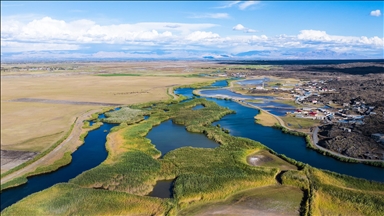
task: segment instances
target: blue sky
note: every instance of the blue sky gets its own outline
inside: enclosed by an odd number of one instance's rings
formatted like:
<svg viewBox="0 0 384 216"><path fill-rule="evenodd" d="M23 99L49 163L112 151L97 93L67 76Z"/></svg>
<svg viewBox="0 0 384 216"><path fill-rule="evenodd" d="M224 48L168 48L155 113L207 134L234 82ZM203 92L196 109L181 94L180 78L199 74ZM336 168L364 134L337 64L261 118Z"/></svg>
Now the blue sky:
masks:
<svg viewBox="0 0 384 216"><path fill-rule="evenodd" d="M273 59L290 58L383 58L383 17L384 3L380 1L297 1L171 1L167 2L155 1L118 1L114 2L90 1L79 2L73 1L64 2L54 1L33 2L1 1L1 57L24 59L50 57L61 58L202 58L206 56L212 56L216 58L228 58L223 56L254 59L267 58Z"/></svg>

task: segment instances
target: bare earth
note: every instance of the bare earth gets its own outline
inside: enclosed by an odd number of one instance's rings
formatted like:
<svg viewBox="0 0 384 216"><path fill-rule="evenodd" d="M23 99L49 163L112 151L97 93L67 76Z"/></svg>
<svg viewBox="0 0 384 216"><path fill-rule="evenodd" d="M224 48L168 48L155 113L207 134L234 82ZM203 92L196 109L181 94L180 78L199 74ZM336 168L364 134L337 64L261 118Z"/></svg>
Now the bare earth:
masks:
<svg viewBox="0 0 384 216"><path fill-rule="evenodd" d="M36 155L37 155L37 152L21 151L17 151L1 150L1 169L8 170L21 164L31 159Z"/></svg>
<svg viewBox="0 0 384 216"><path fill-rule="evenodd" d="M181 211L179 215L192 215L199 216L214 215L249 216L262 215L271 216L282 215L286 216L291 215L299 215L300 202L303 194L300 190L292 187L277 185L273 185L275 186L260 187L236 194L228 198L226 201L214 203L208 203L201 206L192 207L192 208Z"/></svg>

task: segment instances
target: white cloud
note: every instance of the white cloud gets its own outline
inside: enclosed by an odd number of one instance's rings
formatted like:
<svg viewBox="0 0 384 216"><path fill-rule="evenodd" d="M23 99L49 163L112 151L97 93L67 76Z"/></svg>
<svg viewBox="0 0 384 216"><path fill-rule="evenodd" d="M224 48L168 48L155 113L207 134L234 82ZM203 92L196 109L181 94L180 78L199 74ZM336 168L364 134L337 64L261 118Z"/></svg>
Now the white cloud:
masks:
<svg viewBox="0 0 384 216"><path fill-rule="evenodd" d="M192 32L207 29L216 26L215 24L204 23L198 24L174 23L151 22L131 24L107 25L101 25L97 24L93 21L84 19L68 22L61 20L52 19L51 17L45 17L41 19L35 19L27 23L23 23L13 19L9 20L2 20L1 25L2 26L1 35L2 40L13 40L38 42L45 41L62 43L66 41L93 43L123 43L124 41L139 40L149 40L160 39L168 37L172 37L174 32L175 33L186 35Z"/></svg>
<svg viewBox="0 0 384 216"><path fill-rule="evenodd" d="M298 39L303 40L321 41L329 41L330 39L329 35L324 31L312 30L302 30L298 36Z"/></svg>
<svg viewBox="0 0 384 216"><path fill-rule="evenodd" d="M381 16L381 11L379 10L373 10L375 11L371 11L370 14L372 16L376 16L377 17Z"/></svg>
<svg viewBox="0 0 384 216"><path fill-rule="evenodd" d="M229 8L236 5L240 3L242 1L232 1L222 6L216 7L219 8Z"/></svg>
<svg viewBox="0 0 384 216"><path fill-rule="evenodd" d="M128 50L141 49L163 49L222 50L228 52L256 49L261 50L282 50L290 48L295 49L327 49L337 51L348 49L354 52L367 51L375 53L383 51L384 38L376 37L358 37L331 35L324 31L316 30L301 30L298 35L283 35L277 36L255 35L256 31L240 24L233 27L233 35L222 36L210 29L218 25L207 23L181 23L151 22L111 25L101 25L95 21L83 19L71 21L59 20L48 17L30 19L33 21L18 20L14 18L1 19L1 53L13 52L67 50L81 50L86 47L94 48L94 44L98 44L98 50L103 51L101 47L111 46L120 55L119 51L124 47ZM253 33L248 35L243 33Z"/></svg>
<svg viewBox="0 0 384 216"><path fill-rule="evenodd" d="M197 31L192 33L187 36L186 37L187 40L193 41L197 41L209 39L216 39L221 37L217 34L210 32L201 31Z"/></svg>
<svg viewBox="0 0 384 216"><path fill-rule="evenodd" d="M260 3L259 1L248 1L244 2L240 4L239 3L239 8L240 10L244 10L250 6L252 6L252 5Z"/></svg>
<svg viewBox="0 0 384 216"><path fill-rule="evenodd" d="M203 14L199 14L188 17L191 18L203 18L220 19L225 19L230 18L229 14L225 13L207 13Z"/></svg>
<svg viewBox="0 0 384 216"><path fill-rule="evenodd" d="M380 38L376 36L374 37L369 38L365 36L360 37L346 36L328 35L325 31L311 30L302 30L298 36L297 35L297 39L307 41L314 41L322 43L333 44L346 44L358 46L359 45L370 45L374 46L378 48L384 49L384 38Z"/></svg>
<svg viewBox="0 0 384 216"><path fill-rule="evenodd" d="M241 10L244 10L249 7L253 5L259 4L261 2L259 1L232 1L222 6L216 7L218 8L222 8L220 9L226 8L237 7Z"/></svg>
<svg viewBox="0 0 384 216"><path fill-rule="evenodd" d="M238 24L232 28L234 31L243 31L245 33L253 33L257 32L256 30L244 27L242 24Z"/></svg>
<svg viewBox="0 0 384 216"><path fill-rule="evenodd" d="M234 29L232 30L241 31L243 30L246 29L243 25L239 24L238 24L232 28Z"/></svg>
<svg viewBox="0 0 384 216"><path fill-rule="evenodd" d="M256 33L257 31L253 29L247 29L243 31L246 33Z"/></svg>

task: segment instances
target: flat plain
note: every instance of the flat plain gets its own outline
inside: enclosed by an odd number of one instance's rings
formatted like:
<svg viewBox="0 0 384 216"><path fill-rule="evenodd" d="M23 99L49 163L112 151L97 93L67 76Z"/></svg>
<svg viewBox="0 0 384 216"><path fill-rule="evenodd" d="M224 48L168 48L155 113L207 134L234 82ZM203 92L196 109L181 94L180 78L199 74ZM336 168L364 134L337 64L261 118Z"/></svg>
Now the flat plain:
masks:
<svg viewBox="0 0 384 216"><path fill-rule="evenodd" d="M187 71L193 71L186 63L171 63L169 67L159 66L159 64L142 62L143 63L83 63L79 65L67 64L49 65L45 64L17 65L6 65L1 68L29 68L28 71L2 70L1 77L1 150L8 150L41 152L48 148L66 133L77 117L90 110L98 110L103 107L95 103L132 104L153 101L168 100L171 96L167 94L167 89L173 86L189 84L211 80L208 78L189 76ZM100 76L99 73L107 74L126 73L120 76ZM63 68L64 70L47 71L41 68ZM1 172L7 171L9 167L2 167ZM139 73L141 76L131 76L131 73ZM36 99L45 100L45 102L37 102ZM19 102L24 101L32 100L30 102ZM73 104L77 102L82 104Z"/></svg>

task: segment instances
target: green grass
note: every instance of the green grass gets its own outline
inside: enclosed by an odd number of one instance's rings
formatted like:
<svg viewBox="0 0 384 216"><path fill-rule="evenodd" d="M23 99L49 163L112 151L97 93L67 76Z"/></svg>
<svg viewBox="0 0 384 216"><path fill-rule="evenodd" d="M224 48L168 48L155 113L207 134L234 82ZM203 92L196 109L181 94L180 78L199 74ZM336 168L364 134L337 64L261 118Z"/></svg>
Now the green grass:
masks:
<svg viewBox="0 0 384 216"><path fill-rule="evenodd" d="M320 123L320 120L316 120L304 118L298 118L291 116L285 116L280 118L286 123L288 127L296 129L307 129L317 125Z"/></svg>
<svg viewBox="0 0 384 216"><path fill-rule="evenodd" d="M343 209L336 209L332 203L333 199L341 206L356 209L357 213L372 215L383 215L384 186L380 183L375 183L329 172L322 171L281 155L273 156L277 154L260 143L249 139L229 135L223 128L211 125L211 123L234 111L221 107L215 103L201 98L182 103L170 101L154 104L148 103L131 106L131 110L152 107L148 112L151 116L148 120L131 125L123 124L113 129L107 139L108 157L102 164L81 174L66 184L60 184L28 197L5 210L2 215L22 215L26 213L43 215L56 214L113 214L176 215L179 210L183 214L197 212L188 208L195 207L200 211L213 203L225 206L242 199L257 203L257 199L265 203L254 210L267 210L274 207L274 201L295 203L284 205L284 209L300 209L301 214L316 215L320 212L334 213ZM185 125L188 131L205 134L208 138L218 142L221 146L211 149L184 147L173 150L160 159L160 153L145 135L154 127L171 118L177 124ZM159 199L146 196L153 188L157 180L174 179L174 199ZM245 159L253 152L268 154L272 160L260 166L250 166ZM297 166L300 170L289 170L280 175L283 186L277 186L276 177L287 163ZM263 190L264 186L282 187L273 194ZM202 103L206 107L197 111L190 108ZM249 189L260 190L257 194L242 192ZM298 188L286 190L292 186ZM170 110L164 113L164 109Z"/></svg>
<svg viewBox="0 0 384 216"><path fill-rule="evenodd" d="M156 198L144 196L139 196L121 192L83 188L73 184L58 184L46 190L31 195L29 199L24 199L16 204L14 208L8 208L1 212L2 215L75 215L148 215L165 215L174 204L169 200L164 200Z"/></svg>
<svg viewBox="0 0 384 216"><path fill-rule="evenodd" d="M130 107L122 107L121 109L116 111L110 112L106 112L105 114L106 118L101 120L104 122L109 123L121 123L125 122L129 124L136 122L137 122L144 119L143 115L145 114L142 110L129 108Z"/></svg>

